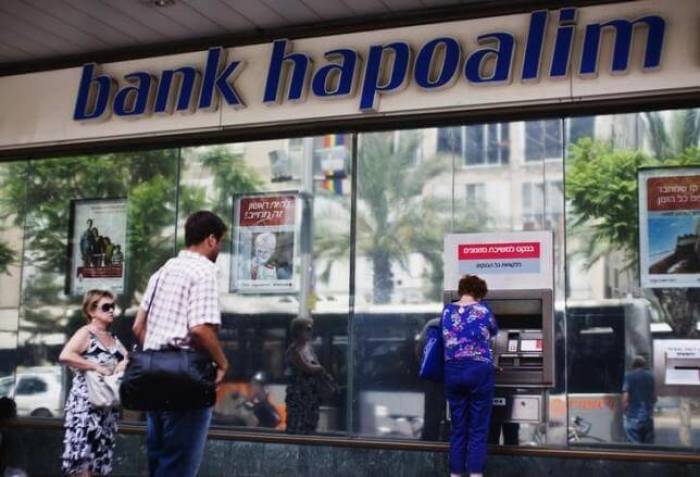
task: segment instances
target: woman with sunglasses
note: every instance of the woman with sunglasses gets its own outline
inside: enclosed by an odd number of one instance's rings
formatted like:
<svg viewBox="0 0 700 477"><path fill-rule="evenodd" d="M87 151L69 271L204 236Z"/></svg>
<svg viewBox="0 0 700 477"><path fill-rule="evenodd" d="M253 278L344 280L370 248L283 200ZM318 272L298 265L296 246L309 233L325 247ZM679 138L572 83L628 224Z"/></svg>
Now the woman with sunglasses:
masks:
<svg viewBox="0 0 700 477"><path fill-rule="evenodd" d="M73 382L65 406L65 426L64 451L62 457L62 470L64 475L84 477L105 476L110 475L112 470L112 457L117 428L118 409L95 407L89 402L87 382L85 372L92 371L105 375L122 372L126 366L127 350L108 329L114 319L115 307L115 297L111 292L104 290L89 290L84 297L81 309L88 323L79 329L65 345L59 357L60 362L69 366L74 372Z"/></svg>

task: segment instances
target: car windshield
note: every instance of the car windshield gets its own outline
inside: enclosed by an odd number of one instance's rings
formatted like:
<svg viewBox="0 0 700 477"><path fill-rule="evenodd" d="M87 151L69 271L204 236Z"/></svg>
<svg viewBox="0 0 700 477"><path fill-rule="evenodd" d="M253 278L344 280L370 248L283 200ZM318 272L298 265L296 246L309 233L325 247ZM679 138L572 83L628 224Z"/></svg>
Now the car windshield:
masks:
<svg viewBox="0 0 700 477"><path fill-rule="evenodd" d="M10 391L11 387L14 383L14 377L12 376L8 376L6 377L0 378L0 397L5 397L9 396Z"/></svg>

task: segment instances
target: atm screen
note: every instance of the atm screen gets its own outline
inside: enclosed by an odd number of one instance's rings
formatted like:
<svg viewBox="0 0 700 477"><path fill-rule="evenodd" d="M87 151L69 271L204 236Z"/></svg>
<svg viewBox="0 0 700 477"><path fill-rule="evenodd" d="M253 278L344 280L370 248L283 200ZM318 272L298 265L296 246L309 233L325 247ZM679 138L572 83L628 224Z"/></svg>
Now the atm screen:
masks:
<svg viewBox="0 0 700 477"><path fill-rule="evenodd" d="M542 339L522 339L520 342L520 351L525 352L542 352Z"/></svg>

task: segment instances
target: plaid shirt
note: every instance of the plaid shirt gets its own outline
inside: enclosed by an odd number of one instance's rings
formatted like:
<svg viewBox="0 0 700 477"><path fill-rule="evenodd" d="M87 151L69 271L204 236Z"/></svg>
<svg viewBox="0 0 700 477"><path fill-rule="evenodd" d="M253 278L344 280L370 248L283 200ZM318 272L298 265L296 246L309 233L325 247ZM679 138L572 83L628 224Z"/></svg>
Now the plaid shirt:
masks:
<svg viewBox="0 0 700 477"><path fill-rule="evenodd" d="M148 313L144 346L144 350L152 349L157 350L167 346L182 348L189 348L191 339L189 329L202 324L221 325L217 278L217 270L216 265L202 255L184 250L177 257L170 259L150 279L140 307L147 312L155 291L155 299Z"/></svg>

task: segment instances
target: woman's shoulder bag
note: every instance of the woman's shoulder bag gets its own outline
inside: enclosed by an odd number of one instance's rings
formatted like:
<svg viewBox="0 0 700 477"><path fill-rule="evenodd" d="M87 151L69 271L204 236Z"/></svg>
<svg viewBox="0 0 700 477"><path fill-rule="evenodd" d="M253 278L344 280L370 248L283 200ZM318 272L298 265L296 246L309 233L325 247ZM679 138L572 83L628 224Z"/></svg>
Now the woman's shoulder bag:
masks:
<svg viewBox="0 0 700 477"><path fill-rule="evenodd" d="M103 375L95 371L86 371L84 374L86 379L88 394L88 400L93 407L102 408L113 408L120 406L120 395L119 390L122 377L122 373L117 373L110 375Z"/></svg>
<svg viewBox="0 0 700 477"><path fill-rule="evenodd" d="M443 382L444 378L444 349L441 324L433 325L427 327L419 371L419 378L437 382Z"/></svg>

